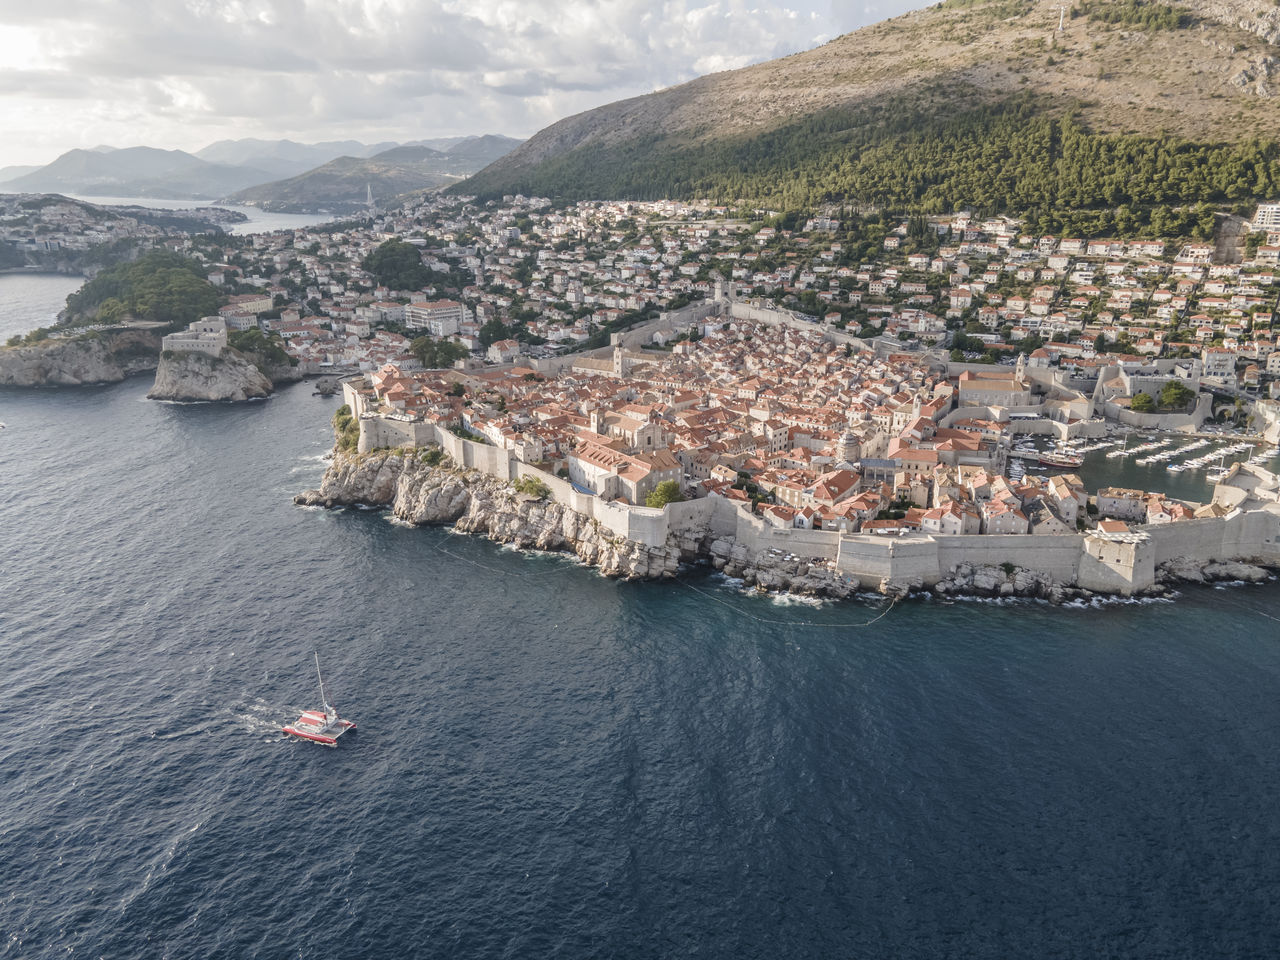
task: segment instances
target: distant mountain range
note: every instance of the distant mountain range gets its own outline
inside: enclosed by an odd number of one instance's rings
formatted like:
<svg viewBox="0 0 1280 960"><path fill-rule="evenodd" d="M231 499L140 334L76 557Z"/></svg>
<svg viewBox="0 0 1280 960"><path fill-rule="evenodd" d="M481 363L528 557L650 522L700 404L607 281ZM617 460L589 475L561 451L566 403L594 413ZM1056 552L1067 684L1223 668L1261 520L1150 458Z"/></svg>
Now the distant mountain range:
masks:
<svg viewBox="0 0 1280 960"><path fill-rule="evenodd" d="M831 201L931 211L962 203L989 210L1173 208L1186 202L1229 203L1280 195L1280 5L1256 0L1091 0L1063 5L1054 0L949 0L839 37L816 49L611 104L560 120L449 192L490 197L513 193L601 199L709 198L795 208Z"/></svg>
<svg viewBox="0 0 1280 960"><path fill-rule="evenodd" d="M55 193L164 199L220 199L254 187L252 202L288 209L330 208L349 199L359 179L359 201L364 199L368 185L383 200L415 190L438 187L476 171L519 145L521 141L501 136L487 135L416 141L409 144L338 141L308 144L285 140L223 140L192 153L139 146L119 149L108 146L71 150L44 167L7 167L0 170L0 192Z"/></svg>
<svg viewBox="0 0 1280 960"><path fill-rule="evenodd" d="M352 212L362 207L370 190L378 206L395 205L410 194L447 185L475 172L519 146L520 141L500 136L488 135L435 142L444 150L422 143L394 146L367 157L342 156L293 177L251 187L230 195L227 201L287 212L309 212L321 208L334 212Z"/></svg>
<svg viewBox="0 0 1280 960"><path fill-rule="evenodd" d="M210 199L270 178L270 174L260 169L209 162L186 152L145 147L107 150L73 149L49 164L0 184L0 189L7 192L72 193L94 196L120 196L165 199Z"/></svg>

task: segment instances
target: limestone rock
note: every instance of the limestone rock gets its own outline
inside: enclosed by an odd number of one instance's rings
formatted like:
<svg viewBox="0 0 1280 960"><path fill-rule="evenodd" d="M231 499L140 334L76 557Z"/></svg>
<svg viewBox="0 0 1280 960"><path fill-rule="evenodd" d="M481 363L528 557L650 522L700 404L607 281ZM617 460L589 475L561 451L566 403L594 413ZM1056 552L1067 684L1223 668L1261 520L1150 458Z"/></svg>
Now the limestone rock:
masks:
<svg viewBox="0 0 1280 960"><path fill-rule="evenodd" d="M225 348L221 355L215 357L199 352L166 352L161 355L156 371L155 383L147 396L151 399L190 401L241 401L269 396L275 387L255 364L233 348Z"/></svg>
<svg viewBox="0 0 1280 960"><path fill-rule="evenodd" d="M1181 581L1203 583L1205 579L1202 563L1185 557L1171 559L1158 567L1156 572L1158 581Z"/></svg>
<svg viewBox="0 0 1280 960"><path fill-rule="evenodd" d="M1218 581L1242 581L1255 583L1265 581L1269 575L1265 569L1250 564L1238 562L1221 562L1206 564L1203 569L1204 576L1209 580Z"/></svg>
<svg viewBox="0 0 1280 960"><path fill-rule="evenodd" d="M130 376L156 367L160 349L160 337L147 331L125 329L117 331L104 331L82 337L46 340L27 346L0 348L0 386L76 386L90 384L119 382Z"/></svg>
<svg viewBox="0 0 1280 960"><path fill-rule="evenodd" d="M506 483L481 473L460 471L447 464L434 469L411 455L391 451L378 451L367 454L336 453L319 489L295 496L297 504L333 507L347 505L388 506L398 518L417 524L455 523L455 529L526 549L570 551L608 576L629 579L673 578L679 567L681 552L676 542L654 547L616 536L607 529L558 502L538 499L515 491Z"/></svg>

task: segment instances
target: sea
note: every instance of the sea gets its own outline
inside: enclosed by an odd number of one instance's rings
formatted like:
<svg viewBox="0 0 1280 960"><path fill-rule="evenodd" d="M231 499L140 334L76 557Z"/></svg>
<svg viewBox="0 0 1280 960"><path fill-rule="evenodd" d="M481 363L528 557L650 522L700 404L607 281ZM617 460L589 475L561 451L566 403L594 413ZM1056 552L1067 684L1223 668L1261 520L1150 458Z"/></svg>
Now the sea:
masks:
<svg viewBox="0 0 1280 960"><path fill-rule="evenodd" d="M67 194L72 197L89 203L108 206L141 206L155 209L179 211L205 207L216 207L241 213L247 217L247 221L226 225L225 229L231 234L245 234L297 229L324 223L335 218L328 214L290 214L265 211L255 207L201 200L161 199Z"/></svg>
<svg viewBox="0 0 1280 960"><path fill-rule="evenodd" d="M520 552L437 528L411 528L378 511L301 509L290 498L321 480L335 403L299 383L260 403L187 405L146 401L148 375L105 387L0 392L0 957L11 958L1002 958L1266 958L1280 946L1280 584L1186 588L1174 602L1103 602L1059 608L1028 601L803 602L750 594L736 582L693 568L671 583L614 582L564 556ZM284 738L279 727L320 702L312 655L318 652L330 700L359 726L335 750ZM56 311L66 285L51 277L45 307L15 306L11 277L0 277L0 322L17 332Z"/></svg>

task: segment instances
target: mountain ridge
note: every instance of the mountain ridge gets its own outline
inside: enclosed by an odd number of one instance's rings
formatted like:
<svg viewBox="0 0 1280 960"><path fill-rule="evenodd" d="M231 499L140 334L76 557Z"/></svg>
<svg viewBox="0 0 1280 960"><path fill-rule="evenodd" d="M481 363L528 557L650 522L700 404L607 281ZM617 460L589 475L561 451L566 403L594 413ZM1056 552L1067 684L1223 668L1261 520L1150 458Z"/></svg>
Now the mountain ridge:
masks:
<svg viewBox="0 0 1280 960"><path fill-rule="evenodd" d="M279 182L312 172L342 157L364 161L403 148L419 162L433 156L437 168L427 172L451 176L434 176L426 185L434 186L469 174L523 142L502 135L484 134L405 142L384 141L368 144L353 139L304 143L286 139L270 140L251 138L214 141L194 153L146 146L120 147L105 145L67 151L45 165L17 165L0 169L0 192L71 193L89 196L133 196L158 199L214 199L252 187Z"/></svg>
<svg viewBox="0 0 1280 960"><path fill-rule="evenodd" d="M354 212L363 209L369 190L380 205L393 205L410 194L439 188L458 181L520 142L504 137L487 135L453 142L443 151L421 144L406 144L395 146L369 157L340 157L293 177L260 184L239 191L226 198L233 203L242 203L288 212L322 209L339 212Z"/></svg>
<svg viewBox="0 0 1280 960"><path fill-rule="evenodd" d="M79 193L95 196L132 196L168 199L184 198L211 199L223 193L242 188L270 176L257 169L208 162L184 151L142 147L106 150L75 149L62 154L50 164L0 184L0 189L12 192L55 193Z"/></svg>
<svg viewBox="0 0 1280 960"><path fill-rule="evenodd" d="M1032 98L1037 116L1071 117L1081 128L1100 137L1169 137L1190 143L1273 141L1280 126L1280 69L1274 45L1280 38L1280 8L1265 8L1259 0L1191 0L1177 5L1137 0L1099 0L1067 7L1065 15L1050 0L952 0L845 34L817 48L737 70L707 75L680 85L566 117L534 135L524 145L450 191L488 196L518 192L578 198L572 176L607 169L614 173L618 197L632 196L646 187L635 174L664 160L673 172L683 157L699 158L733 143L742 145L736 155L726 157L726 167L750 165L751 145L779 131L830 116L830 127L846 121L855 130L886 109L910 108L936 119ZM836 165L849 159L826 139L823 145Z"/></svg>

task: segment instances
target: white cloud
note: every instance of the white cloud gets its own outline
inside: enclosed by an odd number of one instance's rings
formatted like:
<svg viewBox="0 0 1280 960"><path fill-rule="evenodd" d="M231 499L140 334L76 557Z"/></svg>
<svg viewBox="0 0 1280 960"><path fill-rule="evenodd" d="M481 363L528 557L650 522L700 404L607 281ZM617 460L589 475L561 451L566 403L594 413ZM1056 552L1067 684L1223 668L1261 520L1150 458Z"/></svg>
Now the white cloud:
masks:
<svg viewBox="0 0 1280 960"><path fill-rule="evenodd" d="M830 0L551 0L169 0L152 6L117 0L0 1L0 107L7 122L0 163L43 162L65 149L107 142L193 149L221 137L406 139L460 133L502 132L525 137L556 119L603 103L812 47L858 24L898 12L906 6L876 12Z"/></svg>

